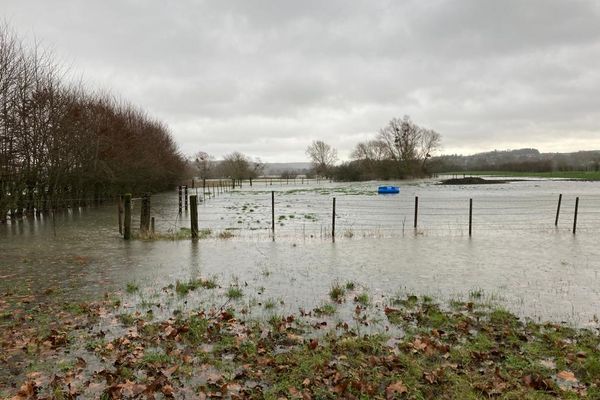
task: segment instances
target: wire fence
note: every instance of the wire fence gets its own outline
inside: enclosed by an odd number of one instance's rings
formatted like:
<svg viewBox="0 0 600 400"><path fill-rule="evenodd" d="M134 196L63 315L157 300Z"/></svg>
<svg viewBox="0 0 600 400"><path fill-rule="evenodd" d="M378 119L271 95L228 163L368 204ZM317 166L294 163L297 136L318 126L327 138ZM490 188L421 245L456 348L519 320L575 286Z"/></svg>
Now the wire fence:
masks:
<svg viewBox="0 0 600 400"><path fill-rule="evenodd" d="M259 239L276 238L332 239L336 238L387 237L411 234L424 235L453 235L472 236L497 233L568 232L587 234L600 232L600 195L564 196L551 195L522 196L497 194L493 196L470 197L427 195L416 197L401 196L309 195L304 193L268 192L256 192L234 191L203 200L198 207L198 228L210 236L218 237L228 231L227 237L255 238ZM190 210L178 211L176 198L151 209L157 232L176 233L190 228ZM140 225L140 214L134 210L132 223L134 227ZM333 204L335 196L335 215Z"/></svg>

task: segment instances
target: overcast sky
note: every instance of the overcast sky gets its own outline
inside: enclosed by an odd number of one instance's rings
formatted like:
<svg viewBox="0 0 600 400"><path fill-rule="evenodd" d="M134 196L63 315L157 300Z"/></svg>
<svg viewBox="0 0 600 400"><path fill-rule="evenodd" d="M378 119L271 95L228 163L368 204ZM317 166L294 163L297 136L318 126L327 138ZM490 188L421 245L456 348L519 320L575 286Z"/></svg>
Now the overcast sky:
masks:
<svg viewBox="0 0 600 400"><path fill-rule="evenodd" d="M39 40L44 48L52 48L57 60L91 87L110 89L168 124L183 153L190 154L202 149L218 158L234 149L269 162L305 161L305 149L312 140L324 140L338 149L341 158L346 160L356 143L372 138L391 118L409 114L417 124L437 130L442 136L443 153L471 153L496 149L535 147L543 151L573 151L583 149L600 149L600 1L562 0L454 0L378 1L274 0L270 1L132 0L0 0L0 14L25 41Z"/></svg>

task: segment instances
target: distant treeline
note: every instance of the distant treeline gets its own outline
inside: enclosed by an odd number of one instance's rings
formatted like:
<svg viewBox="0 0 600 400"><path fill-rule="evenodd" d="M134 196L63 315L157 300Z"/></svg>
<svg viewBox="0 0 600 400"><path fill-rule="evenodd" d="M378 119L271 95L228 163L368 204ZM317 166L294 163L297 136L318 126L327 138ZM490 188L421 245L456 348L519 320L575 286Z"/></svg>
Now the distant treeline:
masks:
<svg viewBox="0 0 600 400"><path fill-rule="evenodd" d="M530 172L580 171L600 171L600 151L584 151L569 153L541 153L536 149L524 149L486 152L468 156L456 155L446 155L433 158L429 165L431 172L491 171Z"/></svg>
<svg viewBox="0 0 600 400"><path fill-rule="evenodd" d="M156 191L166 188L180 177L185 168L185 162L165 125L151 118L138 108L109 96L89 92L80 84L66 84L59 67L48 54L36 47L28 48L5 26L0 26L0 221L9 213L17 216L23 212L44 211L69 206L81 205L126 192Z"/></svg>

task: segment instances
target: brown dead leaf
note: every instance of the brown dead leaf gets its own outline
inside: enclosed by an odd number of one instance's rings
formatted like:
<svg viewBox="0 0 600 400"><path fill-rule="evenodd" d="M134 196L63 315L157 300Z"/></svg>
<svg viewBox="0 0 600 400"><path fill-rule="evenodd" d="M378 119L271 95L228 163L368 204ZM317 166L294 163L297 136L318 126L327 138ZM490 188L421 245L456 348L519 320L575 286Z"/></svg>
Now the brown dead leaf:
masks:
<svg viewBox="0 0 600 400"><path fill-rule="evenodd" d="M75 366L80 369L84 369L87 365L87 363L83 358L79 357L77 357Z"/></svg>
<svg viewBox="0 0 600 400"><path fill-rule="evenodd" d="M128 380L124 383L123 383L116 385L116 388L121 390L122 394L126 396L133 397L138 395L142 393L146 390L146 385L138 384L129 380Z"/></svg>
<svg viewBox="0 0 600 400"><path fill-rule="evenodd" d="M415 350L420 351L425 350L427 347L427 343L426 343L419 338L417 338L413 341L412 346Z"/></svg>
<svg viewBox="0 0 600 400"><path fill-rule="evenodd" d="M578 381L573 372L565 370L563 370L557 374L557 378L560 379L564 381L576 383Z"/></svg>
<svg viewBox="0 0 600 400"><path fill-rule="evenodd" d="M172 397L174 392L174 390L172 386L170 385L164 385L161 389L161 391L164 395L168 397Z"/></svg>
<svg viewBox="0 0 600 400"><path fill-rule="evenodd" d="M527 386L532 388L536 390L552 391L552 383L547 380L538 374L534 374L532 375L527 375L522 378L523 383Z"/></svg>
<svg viewBox="0 0 600 400"><path fill-rule="evenodd" d="M294 387L290 387L289 386L288 391L292 399L302 399L302 394L299 390Z"/></svg>
<svg viewBox="0 0 600 400"><path fill-rule="evenodd" d="M36 386L34 382L30 380L30 381L25 382L20 388L18 392L12 399L13 400L24 400L33 399L37 398L36 391Z"/></svg>
<svg viewBox="0 0 600 400"><path fill-rule="evenodd" d="M386 306L384 309L384 313L387 315L397 313L401 312L400 311L399 309L388 307Z"/></svg>
<svg viewBox="0 0 600 400"><path fill-rule="evenodd" d="M170 325L169 325L164 329L164 333L163 331L165 337L170 338L175 337L177 334L177 329Z"/></svg>
<svg viewBox="0 0 600 400"><path fill-rule="evenodd" d="M437 374L436 376L435 372L423 372L423 379L430 384L434 384L437 383L438 379Z"/></svg>
<svg viewBox="0 0 600 400"><path fill-rule="evenodd" d="M398 381L389 385L386 389L386 399L393 399L396 394L400 394L407 393L408 391L407 387L405 386L401 380Z"/></svg>
<svg viewBox="0 0 600 400"><path fill-rule="evenodd" d="M296 334L291 333L287 333L287 338L291 341L295 343L302 344L304 341L304 337L301 336Z"/></svg>

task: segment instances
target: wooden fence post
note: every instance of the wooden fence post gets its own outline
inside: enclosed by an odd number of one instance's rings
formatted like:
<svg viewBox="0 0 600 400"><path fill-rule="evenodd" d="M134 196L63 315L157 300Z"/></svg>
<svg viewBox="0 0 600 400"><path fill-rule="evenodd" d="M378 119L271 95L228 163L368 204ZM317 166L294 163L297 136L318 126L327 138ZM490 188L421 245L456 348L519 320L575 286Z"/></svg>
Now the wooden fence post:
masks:
<svg viewBox="0 0 600 400"><path fill-rule="evenodd" d="M182 185L178 186L178 211L180 215L182 212Z"/></svg>
<svg viewBox="0 0 600 400"><path fill-rule="evenodd" d="M197 200L197 196L195 195L191 195L190 198L190 203L191 211L190 209L191 225L191 235L193 240L197 239L198 237L198 215Z"/></svg>
<svg viewBox="0 0 600 400"><path fill-rule="evenodd" d="M126 240L130 240L131 238L131 194L125 194L124 199L124 239Z"/></svg>
<svg viewBox="0 0 600 400"><path fill-rule="evenodd" d="M333 197L333 201L332 220L332 242L336 243L335 242L335 229L336 211L336 199L337 198Z"/></svg>
<svg viewBox="0 0 600 400"><path fill-rule="evenodd" d="M473 203L473 199L471 198L469 202L469 235L471 238L472 234L472 219Z"/></svg>
<svg viewBox="0 0 600 400"><path fill-rule="evenodd" d="M151 217L151 233L154 234L155 232L155 217Z"/></svg>
<svg viewBox="0 0 600 400"><path fill-rule="evenodd" d="M271 192L271 197L272 215L272 240L275 241L275 213L274 204L275 206L274 197L274 191Z"/></svg>
<svg viewBox="0 0 600 400"><path fill-rule="evenodd" d="M575 208L574 214L573 229L573 234L576 234L577 222L578 213L579 197L576 197Z"/></svg>
<svg viewBox="0 0 600 400"><path fill-rule="evenodd" d="M414 217L414 227L416 230L418 223L418 200L419 200L418 196L415 196L415 200Z"/></svg>
<svg viewBox="0 0 600 400"><path fill-rule="evenodd" d="M184 203L185 211L188 211L188 187L186 184L184 187Z"/></svg>
<svg viewBox="0 0 600 400"><path fill-rule="evenodd" d="M562 194L559 194L559 196L557 208L555 220L555 226L559 225L558 224L560 211L562 198Z"/></svg>
<svg viewBox="0 0 600 400"><path fill-rule="evenodd" d="M123 235L123 195L119 195L117 209L118 207L118 218L119 234Z"/></svg>
<svg viewBox="0 0 600 400"><path fill-rule="evenodd" d="M140 220L140 233L146 233L149 231L150 221L150 195L146 193L142 195L141 203Z"/></svg>

